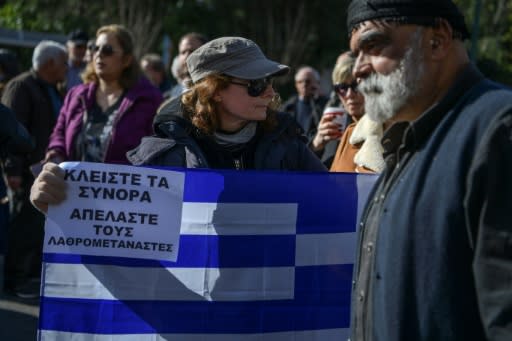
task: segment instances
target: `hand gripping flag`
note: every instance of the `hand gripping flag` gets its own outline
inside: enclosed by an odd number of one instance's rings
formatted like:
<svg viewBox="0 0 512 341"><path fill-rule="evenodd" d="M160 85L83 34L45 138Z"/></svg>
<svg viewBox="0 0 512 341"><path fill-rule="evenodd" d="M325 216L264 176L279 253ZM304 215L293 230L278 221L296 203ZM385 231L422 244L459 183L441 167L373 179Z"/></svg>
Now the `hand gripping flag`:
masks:
<svg viewBox="0 0 512 341"><path fill-rule="evenodd" d="M51 253L44 253L42 296L41 300L39 340L138 340L232 341L259 340L347 340L349 333L351 284L356 242L356 219L377 176L360 174L330 173L186 170L178 256L176 262L129 258Z"/></svg>

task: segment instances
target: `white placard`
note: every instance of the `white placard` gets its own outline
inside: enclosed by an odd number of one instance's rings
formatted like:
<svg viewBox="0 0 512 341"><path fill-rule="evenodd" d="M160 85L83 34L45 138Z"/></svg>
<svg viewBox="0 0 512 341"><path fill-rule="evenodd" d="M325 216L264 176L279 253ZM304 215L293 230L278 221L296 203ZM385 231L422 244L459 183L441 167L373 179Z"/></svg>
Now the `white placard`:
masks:
<svg viewBox="0 0 512 341"><path fill-rule="evenodd" d="M85 255L124 257L176 261L179 248L179 240L182 211L185 173L130 166L82 162L67 162L59 165L66 171L67 197L61 204L49 207L45 228L44 253L65 253Z"/></svg>

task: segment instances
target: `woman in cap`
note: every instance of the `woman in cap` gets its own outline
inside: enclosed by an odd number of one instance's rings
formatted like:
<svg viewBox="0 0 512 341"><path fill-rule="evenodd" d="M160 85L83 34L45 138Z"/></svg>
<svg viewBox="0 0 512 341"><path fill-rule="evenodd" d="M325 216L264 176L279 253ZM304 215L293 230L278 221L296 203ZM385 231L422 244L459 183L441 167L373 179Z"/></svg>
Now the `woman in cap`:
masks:
<svg viewBox="0 0 512 341"><path fill-rule="evenodd" d="M210 41L193 52L187 59L187 64L193 83L189 91L160 109L154 123L156 136L144 138L139 146L127 154L129 161L136 165L154 165L199 168L234 169L327 171L322 163L307 146L299 126L289 115L276 112L278 97L272 86L272 78L287 73L289 68L266 58L256 44L248 39L236 37L224 37ZM41 210L46 211L48 203L59 203L63 198L63 192L56 189L63 187L62 172L56 165L48 164L33 186L31 196L33 204Z"/></svg>

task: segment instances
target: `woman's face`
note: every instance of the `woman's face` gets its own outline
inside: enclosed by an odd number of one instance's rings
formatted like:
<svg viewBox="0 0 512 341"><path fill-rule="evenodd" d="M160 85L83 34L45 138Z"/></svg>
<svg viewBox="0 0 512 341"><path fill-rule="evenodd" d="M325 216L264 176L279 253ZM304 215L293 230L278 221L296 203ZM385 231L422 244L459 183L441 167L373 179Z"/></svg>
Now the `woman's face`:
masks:
<svg viewBox="0 0 512 341"><path fill-rule="evenodd" d="M130 64L133 57L129 55L125 55L114 33L102 33L96 38L95 47L93 51L93 60L96 74L101 80L112 81L119 80L124 69L126 69Z"/></svg>
<svg viewBox="0 0 512 341"><path fill-rule="evenodd" d="M341 101L344 107L348 112L351 117L358 119L364 114L364 96L360 92L356 90L349 86L346 91L338 92L337 94ZM342 84L347 85L354 84L354 79L350 78L345 80Z"/></svg>
<svg viewBox="0 0 512 341"><path fill-rule="evenodd" d="M268 84L263 92L258 96L254 97L249 95L248 88L249 81L235 78L231 84L226 88L218 91L214 98L217 104L217 112L219 116L220 128L225 131L236 131L241 129L250 121L262 121L266 119L268 106L275 94L271 84Z"/></svg>

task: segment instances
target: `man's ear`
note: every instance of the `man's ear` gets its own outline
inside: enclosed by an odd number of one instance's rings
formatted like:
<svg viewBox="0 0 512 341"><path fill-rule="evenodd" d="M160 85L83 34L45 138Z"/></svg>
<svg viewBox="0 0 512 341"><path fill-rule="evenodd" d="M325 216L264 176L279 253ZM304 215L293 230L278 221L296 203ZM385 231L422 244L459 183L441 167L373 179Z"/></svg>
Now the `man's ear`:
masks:
<svg viewBox="0 0 512 341"><path fill-rule="evenodd" d="M445 19L439 19L438 23L435 27L431 28L431 33L428 37L428 47L430 50L431 59L436 60L443 59L447 54L453 44L453 29Z"/></svg>

